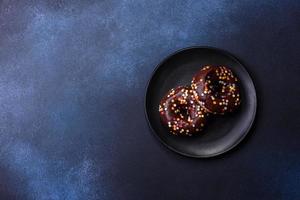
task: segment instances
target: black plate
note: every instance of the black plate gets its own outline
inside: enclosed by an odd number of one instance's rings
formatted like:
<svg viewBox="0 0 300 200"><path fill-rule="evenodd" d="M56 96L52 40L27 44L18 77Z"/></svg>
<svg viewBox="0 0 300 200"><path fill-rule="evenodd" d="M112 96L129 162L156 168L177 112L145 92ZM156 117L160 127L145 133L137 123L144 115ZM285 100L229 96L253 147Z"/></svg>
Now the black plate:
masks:
<svg viewBox="0 0 300 200"><path fill-rule="evenodd" d="M149 123L150 127L164 145L176 152L186 156L195 157L210 157L222 154L236 146L247 134L254 120L256 111L257 103L255 87L250 76L242 64L233 56L226 51L210 47L190 47L178 51L164 59L156 68L152 75L147 87L145 103L146 117ZM209 122L201 135L189 137L175 136L170 134L165 127L161 124L158 110L158 106L161 99L170 89L180 85L189 85L193 75L203 66L208 65L224 65L230 68L240 80L241 96L241 106L236 112L212 119Z"/></svg>

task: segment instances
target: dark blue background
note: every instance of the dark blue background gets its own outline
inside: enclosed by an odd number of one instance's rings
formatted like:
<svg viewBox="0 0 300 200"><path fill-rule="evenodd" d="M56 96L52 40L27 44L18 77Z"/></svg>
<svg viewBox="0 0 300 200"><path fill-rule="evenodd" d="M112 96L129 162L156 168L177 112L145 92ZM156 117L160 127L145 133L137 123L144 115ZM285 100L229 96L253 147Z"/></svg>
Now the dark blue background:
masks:
<svg viewBox="0 0 300 200"><path fill-rule="evenodd" d="M1 0L0 5L0 194L1 199L102 199L106 200L125 199L231 199L275 199L293 200L300 199L300 108L299 104L300 48L300 2L296 0L274 0L268 1L254 0L232 1L221 0L165 1L132 0L98 1L17 1ZM250 135L239 147L223 156L206 160L186 158L176 154L163 147L150 132L144 116L144 96L146 84L156 64L173 51L192 45L208 45L228 50L241 59L247 67L256 85L259 105L256 121Z"/></svg>

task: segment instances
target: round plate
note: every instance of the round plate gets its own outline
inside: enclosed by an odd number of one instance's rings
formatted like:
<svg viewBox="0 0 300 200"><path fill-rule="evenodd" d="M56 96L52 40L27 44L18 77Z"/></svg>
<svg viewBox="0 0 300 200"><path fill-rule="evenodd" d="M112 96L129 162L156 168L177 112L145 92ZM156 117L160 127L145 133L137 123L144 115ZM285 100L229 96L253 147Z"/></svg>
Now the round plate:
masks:
<svg viewBox="0 0 300 200"><path fill-rule="evenodd" d="M245 137L253 123L255 116L257 104L256 93L254 85L250 76L242 64L234 56L223 50L210 47L190 47L178 51L164 59L156 68L148 84L145 99L145 110L147 119L150 127L163 144L172 150L183 155L187 156L200 158L205 157L212 157L226 152L234 147ZM182 85L189 85L194 74L205 65L223 65L229 67L239 79L241 94L241 105L237 111L223 116L217 116L210 120L201 134L191 137L177 136L170 134L166 128L161 123L158 108L159 103L162 97L172 88Z"/></svg>

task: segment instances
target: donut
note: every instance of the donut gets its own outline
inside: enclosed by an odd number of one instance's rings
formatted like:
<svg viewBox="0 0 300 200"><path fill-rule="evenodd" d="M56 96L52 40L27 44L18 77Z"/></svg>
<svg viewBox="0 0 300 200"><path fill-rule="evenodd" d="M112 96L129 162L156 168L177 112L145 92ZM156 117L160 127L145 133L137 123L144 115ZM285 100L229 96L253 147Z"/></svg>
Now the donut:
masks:
<svg viewBox="0 0 300 200"><path fill-rule="evenodd" d="M183 86L179 86L179 87L171 89L162 99L159 105L159 110L161 122L168 128L169 132L175 135L186 135L190 136L200 132L203 128L206 122L206 118L208 114L205 112L204 108L200 106L196 99L196 95L195 91L190 88L192 87Z"/></svg>
<svg viewBox="0 0 300 200"><path fill-rule="evenodd" d="M199 103L205 108L207 112L215 114L224 114L228 112L232 112L239 107L240 103L240 94L238 84L238 79L229 68L222 66L205 66L199 71L195 75L192 80L191 84L191 88L196 92L196 96Z"/></svg>

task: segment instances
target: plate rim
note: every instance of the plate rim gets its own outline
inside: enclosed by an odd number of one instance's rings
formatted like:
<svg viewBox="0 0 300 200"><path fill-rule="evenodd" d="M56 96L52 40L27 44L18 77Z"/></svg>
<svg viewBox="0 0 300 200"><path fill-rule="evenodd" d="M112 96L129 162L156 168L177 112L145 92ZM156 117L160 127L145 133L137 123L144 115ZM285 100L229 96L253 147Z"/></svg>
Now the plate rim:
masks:
<svg viewBox="0 0 300 200"><path fill-rule="evenodd" d="M252 127L256 117L257 109L257 94L255 85L252 77L247 70L244 64L235 56L226 50L220 48L209 46L200 46L194 45L196 46L190 46L182 48L179 49L169 54L160 61L158 63L155 67L150 75L150 77L147 82L144 97L144 112L148 126L153 135L165 146L170 150L175 152L183 156L189 157L192 158L210 158L218 156L230 151L231 150L241 143L242 140L247 136L249 132ZM253 86L254 90L254 113L252 119L243 135L232 145L228 148L216 153L205 155L194 155L180 151L170 145L166 142L160 137L158 135L152 126L148 116L147 105L147 96L150 84L158 69L168 60L172 57L184 51L190 50L193 49L205 49L212 50L223 53L225 55L229 57L242 66L244 70L250 78L252 86Z"/></svg>

